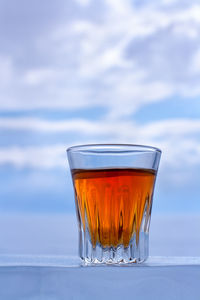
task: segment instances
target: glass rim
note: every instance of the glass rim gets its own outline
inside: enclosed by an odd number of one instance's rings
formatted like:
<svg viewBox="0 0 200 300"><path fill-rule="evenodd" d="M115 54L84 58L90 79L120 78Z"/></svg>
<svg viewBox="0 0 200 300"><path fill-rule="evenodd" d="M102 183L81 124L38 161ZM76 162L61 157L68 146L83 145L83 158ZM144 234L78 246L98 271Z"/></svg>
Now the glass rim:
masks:
<svg viewBox="0 0 200 300"><path fill-rule="evenodd" d="M101 143L97 144L93 143L95 144L85 144L72 146L66 149L67 152L75 152L84 151L89 153L93 153L98 151L99 153L104 152L104 153L107 152L125 152L129 151L132 152L136 151L140 152L144 152L148 151L148 150L153 152L162 153L162 152L159 148L152 146L137 144L127 144L107 143ZM117 149L112 149L115 148Z"/></svg>

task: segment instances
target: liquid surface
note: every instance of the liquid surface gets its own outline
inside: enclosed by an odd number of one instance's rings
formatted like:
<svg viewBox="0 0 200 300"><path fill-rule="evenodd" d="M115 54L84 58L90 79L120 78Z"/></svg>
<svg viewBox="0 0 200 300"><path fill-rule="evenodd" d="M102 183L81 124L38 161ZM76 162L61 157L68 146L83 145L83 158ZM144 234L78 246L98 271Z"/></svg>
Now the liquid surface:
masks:
<svg viewBox="0 0 200 300"><path fill-rule="evenodd" d="M74 185L76 202L78 214L82 222L83 229L86 230L86 226L89 231L93 248L98 243L105 247L116 247L119 245L123 245L127 247L133 235L136 234L136 241L138 241L140 228L144 212L144 210L146 215L145 217L147 222L151 212L153 190L155 179L155 171L144 169L130 169L104 169L84 170L76 169L72 170L72 174ZM146 229L143 230L148 230L146 223Z"/></svg>

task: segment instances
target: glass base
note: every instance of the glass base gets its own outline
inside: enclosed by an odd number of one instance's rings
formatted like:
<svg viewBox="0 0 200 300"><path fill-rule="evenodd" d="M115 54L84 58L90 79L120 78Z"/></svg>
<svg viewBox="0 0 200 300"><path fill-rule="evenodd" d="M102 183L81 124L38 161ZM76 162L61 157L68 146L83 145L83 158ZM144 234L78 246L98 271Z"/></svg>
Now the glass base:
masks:
<svg viewBox="0 0 200 300"><path fill-rule="evenodd" d="M83 262L83 265L92 265L109 264L107 265L114 264L121 265L125 264L140 263L144 262L148 257L149 253L149 234L147 233L141 232L139 237L139 241L140 242L136 243L136 236L134 235L130 242L128 247L124 247L122 244L117 247L103 247L99 244L96 245L96 247L93 247L91 242L88 236L80 234L79 245L79 255Z"/></svg>

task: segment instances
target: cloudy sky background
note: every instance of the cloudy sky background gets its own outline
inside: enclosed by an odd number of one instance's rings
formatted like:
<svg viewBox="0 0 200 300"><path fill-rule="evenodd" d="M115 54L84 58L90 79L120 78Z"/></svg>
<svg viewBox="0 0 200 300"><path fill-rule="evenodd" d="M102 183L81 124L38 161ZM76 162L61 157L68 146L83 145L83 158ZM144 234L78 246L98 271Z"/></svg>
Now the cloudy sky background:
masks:
<svg viewBox="0 0 200 300"><path fill-rule="evenodd" d="M154 212L164 214L200 213L200 193L199 189L200 171L200 2L193 0L155 0L151 1L100 0L52 1L0 0L0 192L0 212L12 212L61 213L74 211L73 193L65 150L70 145L90 143L135 143L151 145L161 148L163 152L154 200Z"/></svg>

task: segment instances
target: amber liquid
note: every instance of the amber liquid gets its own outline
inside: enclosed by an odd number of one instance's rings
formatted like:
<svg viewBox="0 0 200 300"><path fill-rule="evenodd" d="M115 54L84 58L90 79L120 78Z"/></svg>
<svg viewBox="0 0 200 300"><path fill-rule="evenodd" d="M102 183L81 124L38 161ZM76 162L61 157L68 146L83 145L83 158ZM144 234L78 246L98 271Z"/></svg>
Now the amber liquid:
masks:
<svg viewBox="0 0 200 300"><path fill-rule="evenodd" d="M145 219L148 220L151 212L153 190L155 179L155 171L144 169L136 169L129 168L125 169L104 169L84 170L76 169L72 170L72 174L74 185L77 210L79 216L84 230L88 229L93 247L95 247L97 243L104 247L116 247L120 245L128 246L130 241L134 234L136 235L136 241L138 242L141 223L145 212Z"/></svg>

